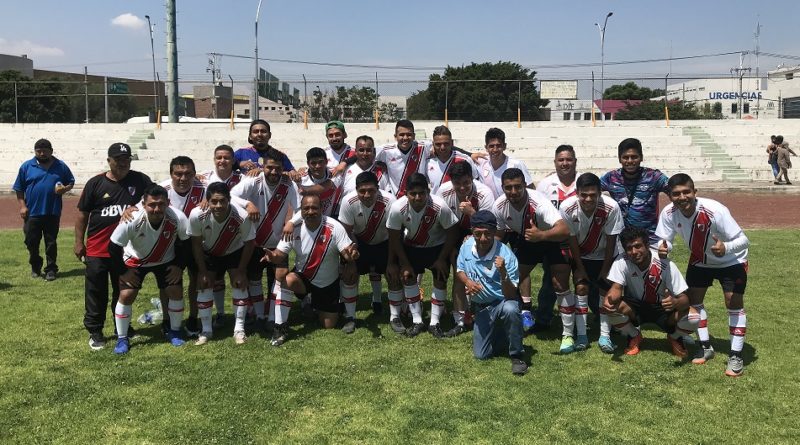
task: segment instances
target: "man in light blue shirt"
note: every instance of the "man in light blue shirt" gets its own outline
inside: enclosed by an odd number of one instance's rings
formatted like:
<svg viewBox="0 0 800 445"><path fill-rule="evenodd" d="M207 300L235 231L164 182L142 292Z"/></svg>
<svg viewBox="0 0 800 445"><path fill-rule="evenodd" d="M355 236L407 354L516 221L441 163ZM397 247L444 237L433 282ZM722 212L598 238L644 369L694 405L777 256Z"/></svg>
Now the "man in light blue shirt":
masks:
<svg viewBox="0 0 800 445"><path fill-rule="evenodd" d="M519 293L518 289L519 277L517 259L510 249L495 238L497 227L497 219L491 211L482 210L475 213L471 218L472 237L466 239L460 249L457 261L457 277L465 285L466 293L474 307L473 353L476 358L485 359L508 352L512 362L512 374L523 375L527 370L527 365L523 359L523 339L522 321L519 306Z"/></svg>

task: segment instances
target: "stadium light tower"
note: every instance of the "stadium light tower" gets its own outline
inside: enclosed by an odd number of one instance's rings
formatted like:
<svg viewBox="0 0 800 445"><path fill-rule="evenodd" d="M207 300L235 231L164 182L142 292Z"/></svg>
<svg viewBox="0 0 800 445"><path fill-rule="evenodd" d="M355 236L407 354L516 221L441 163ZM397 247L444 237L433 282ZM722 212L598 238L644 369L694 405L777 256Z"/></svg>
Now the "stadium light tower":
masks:
<svg viewBox="0 0 800 445"><path fill-rule="evenodd" d="M601 49L601 112L601 119L605 121L604 102L604 39L608 20L614 13L609 11L604 20L602 27L597 23L595 23L600 33Z"/></svg>
<svg viewBox="0 0 800 445"><path fill-rule="evenodd" d="M263 0L259 0L255 18L255 68L254 87L251 102L251 120L255 120L259 118L259 96L258 89L259 69L258 46L258 25L261 6Z"/></svg>
<svg viewBox="0 0 800 445"><path fill-rule="evenodd" d="M150 16L145 14L145 18L147 19L150 36L151 44L151 51L153 70L153 76L154 98L154 113L158 116L159 102L157 82L155 61L154 52L154 40L153 38L154 26L151 22Z"/></svg>

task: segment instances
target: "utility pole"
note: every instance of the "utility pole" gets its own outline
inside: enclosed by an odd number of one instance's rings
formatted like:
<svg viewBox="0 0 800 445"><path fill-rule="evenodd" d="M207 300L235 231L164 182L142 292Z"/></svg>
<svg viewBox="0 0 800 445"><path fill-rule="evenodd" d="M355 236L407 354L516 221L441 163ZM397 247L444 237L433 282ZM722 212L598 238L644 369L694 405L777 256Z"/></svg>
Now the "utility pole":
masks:
<svg viewBox="0 0 800 445"><path fill-rule="evenodd" d="M216 85L221 79L221 75L219 67L219 55L216 53L210 53L209 55L208 66L205 72L210 72L212 76L211 93L211 98L212 118L218 118L217 104Z"/></svg>
<svg viewBox="0 0 800 445"><path fill-rule="evenodd" d="M84 79L85 101L85 123L89 124L89 116L88 81L88 67L84 66Z"/></svg>
<svg viewBox="0 0 800 445"><path fill-rule="evenodd" d="M178 116L180 107L179 102L178 75L178 66L176 10L176 0L166 0L167 40L166 44L167 66L167 85L168 89L167 94L169 123L177 123L179 120Z"/></svg>
<svg viewBox="0 0 800 445"><path fill-rule="evenodd" d="M755 38L755 45L756 67L756 74L758 97L757 95L756 115L757 120L760 113L760 102L761 80L759 76L759 63L760 41L760 31L761 29L760 20L759 18L754 36Z"/></svg>
<svg viewBox="0 0 800 445"><path fill-rule="evenodd" d="M749 73L751 70L751 68L743 68L743 62L746 52L742 52L740 55L740 63L738 68L731 68L731 74L735 73L738 78L738 89L737 112L737 119L742 119L742 110L743 100L742 96L743 90L743 77L745 72Z"/></svg>

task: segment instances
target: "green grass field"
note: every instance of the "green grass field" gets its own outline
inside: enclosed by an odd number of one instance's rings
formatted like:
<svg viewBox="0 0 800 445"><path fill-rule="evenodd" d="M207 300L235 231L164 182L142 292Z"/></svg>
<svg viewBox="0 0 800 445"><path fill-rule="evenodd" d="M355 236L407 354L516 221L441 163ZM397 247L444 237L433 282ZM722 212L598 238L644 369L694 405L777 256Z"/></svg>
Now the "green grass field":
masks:
<svg viewBox="0 0 800 445"><path fill-rule="evenodd" d="M163 342L156 327L143 328L129 355L120 358L111 353L111 342L103 351L90 351L83 326L83 266L71 256L72 230L61 232L61 276L55 283L31 279L20 231L0 231L0 244L6 252L0 257L0 443L164 443L175 444L228 443L664 443L796 443L800 437L800 371L798 339L797 252L799 245L797 231L747 231L751 240L749 285L745 298L749 324L745 350L746 372L737 380L723 376L728 345L727 318L719 286L710 290L706 303L717 358L700 367L674 360L663 334L645 329L642 354L632 357L605 355L595 345L597 330L590 331L591 349L567 356L558 356L560 326L547 334L524 339L531 366L525 377L513 377L507 357L482 362L471 358L471 332L451 340L437 340L426 334L410 340L392 333L383 317L377 321L368 309L368 283L363 282L359 329L351 336L304 326L295 312L290 342L277 349L264 339L254 335L246 345L235 346L228 331L205 346L174 348ZM156 285L150 277L134 308L134 319L148 306ZM676 254L679 268L686 269L685 251ZM104 333L114 333L110 316Z"/></svg>

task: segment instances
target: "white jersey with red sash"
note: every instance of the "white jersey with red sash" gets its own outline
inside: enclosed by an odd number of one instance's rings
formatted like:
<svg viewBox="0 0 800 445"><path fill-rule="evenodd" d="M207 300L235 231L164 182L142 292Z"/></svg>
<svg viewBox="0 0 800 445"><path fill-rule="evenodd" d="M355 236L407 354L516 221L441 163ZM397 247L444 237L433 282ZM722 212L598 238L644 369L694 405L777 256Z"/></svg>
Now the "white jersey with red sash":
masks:
<svg viewBox="0 0 800 445"><path fill-rule="evenodd" d="M224 256L232 253L242 248L244 243L255 238L255 227L249 219L245 210L237 205L230 205L229 215L221 222L215 219L210 209L204 211L196 207L189 216L189 235L202 237L203 251L212 256Z"/></svg>
<svg viewBox="0 0 800 445"><path fill-rule="evenodd" d="M523 173L525 185L532 184L532 179L525 164L521 161L506 156L504 162L496 169L494 169L489 158L478 160L479 179L491 190L495 199L504 195L502 188L501 175L509 168L519 168Z"/></svg>
<svg viewBox="0 0 800 445"><path fill-rule="evenodd" d="M738 263L747 263L748 248L734 252L727 250L723 257L718 257L711 252L711 247L716 243L712 235L724 242L730 241L744 235L741 228L731 215L727 207L714 200L703 198L696 198L696 210L691 216L686 217L672 204L667 205L660 214L655 234L659 238L670 242L674 240L676 234L680 234L690 251L689 264L700 267L717 268L729 267Z"/></svg>
<svg viewBox="0 0 800 445"><path fill-rule="evenodd" d="M356 190L356 177L361 173L365 171L370 171L374 173L378 179L378 188L381 190L392 194L388 177L382 164L374 163L367 169L362 169L356 162L345 170L342 186L342 191L343 197Z"/></svg>
<svg viewBox="0 0 800 445"><path fill-rule="evenodd" d="M527 198L521 209L517 210L508 200L504 194L495 200L493 206L493 210L498 222L498 230L503 231L512 231L517 233L523 235L525 230L532 227L531 222L533 221L539 230L548 230L561 219L561 215L548 199L540 193L531 189L526 189L527 194Z"/></svg>
<svg viewBox="0 0 800 445"><path fill-rule="evenodd" d="M232 172L230 176L225 179L220 178L216 171L212 170L206 172L200 173L206 186L216 182L222 182L226 184L230 190L239 183L242 177L241 172L237 170Z"/></svg>
<svg viewBox="0 0 800 445"><path fill-rule="evenodd" d="M339 220L344 224L353 228L353 233L360 243L371 245L382 243L388 239L388 234L386 225L391 205L395 202L395 198L391 194L380 191L373 206L367 207L362 204L358 197L357 192L353 191L343 198L339 216Z"/></svg>
<svg viewBox="0 0 800 445"><path fill-rule="evenodd" d="M659 304L662 300L667 289L674 296L686 292L688 286L674 262L667 259L659 259L657 251L651 250L651 262L644 271L631 261L624 255L613 262L610 270L607 279L624 287L625 298L635 299L650 304Z"/></svg>
<svg viewBox="0 0 800 445"><path fill-rule="evenodd" d="M618 235L624 229L624 222L618 205L613 199L600 195L598 199L597 207L591 215L587 215L580 207L578 196L573 196L563 201L560 208L560 212L570 231L570 235L577 238L582 258L592 260L604 260L607 237L611 235ZM614 254L621 254L621 249L618 242Z"/></svg>
<svg viewBox="0 0 800 445"><path fill-rule="evenodd" d="M295 252L295 271L301 274L316 287L327 287L339 278L340 252L353 243L341 223L332 218L323 216L320 226L314 231L309 230L302 220L295 224L291 243L281 239L277 246L277 250L287 254L292 250Z"/></svg>
<svg viewBox="0 0 800 445"><path fill-rule="evenodd" d="M449 169L453 164L461 162L466 162L471 166L473 174L473 179L478 179L478 169L469 157L460 152L452 151L450 156L444 163L436 156L430 157L427 162L426 174L430 187L430 193L442 196L439 192L440 188L446 183L450 181Z"/></svg>
<svg viewBox="0 0 800 445"><path fill-rule="evenodd" d="M352 156L356 156L356 152L349 144L345 144L341 152L337 153L329 146L324 148L327 158L327 169L332 170L338 166L340 162L341 162Z"/></svg>
<svg viewBox="0 0 800 445"><path fill-rule="evenodd" d="M407 179L411 174L417 172L425 175L426 164L431 152L431 141L414 141L408 152L403 153L395 144L384 146L382 151L377 154L376 161L383 162L386 166L390 184L395 195L398 198L404 197L406 192L405 183Z"/></svg>
<svg viewBox="0 0 800 445"><path fill-rule="evenodd" d="M452 182L446 182L439 190L439 195L457 218L462 229L467 230L471 230L470 217L462 213L460 209L460 205L462 201L458 198L456 191L454 190ZM477 181L473 180L473 184L472 192L468 199L475 211L484 210L492 211L493 201L492 194L488 187Z"/></svg>
<svg viewBox="0 0 800 445"><path fill-rule="evenodd" d="M337 206L341 191L342 176L331 177L329 170L325 170L325 175L321 178L314 178L306 171L303 175L301 181L301 186L306 187L323 184L330 179L333 186L325 190L319 195L320 199L322 212L326 216L331 216Z"/></svg>
<svg viewBox="0 0 800 445"><path fill-rule="evenodd" d="M123 247L123 260L128 268L145 267L152 267L171 262L175 257L174 249L176 240L185 240L189 238L187 217L172 207L166 207L163 219L157 228L153 228L148 219L147 213L142 210L138 210L133 213L129 222L120 222L111 235L111 242Z"/></svg>
<svg viewBox="0 0 800 445"><path fill-rule="evenodd" d="M569 185L562 184L556 172L552 174L549 175L537 184L536 190L541 193L550 200L553 205L558 209L564 200L576 195L576 191L575 180ZM580 176L580 173L576 173L576 178Z"/></svg>
<svg viewBox="0 0 800 445"><path fill-rule="evenodd" d="M189 190L185 195L181 195L174 190L171 180L166 180L159 183L168 191L169 205L172 207L181 211L185 216L189 216L190 212L202 202L205 196L205 186L200 180L195 180Z"/></svg>
<svg viewBox="0 0 800 445"><path fill-rule="evenodd" d="M259 222L256 227L255 240L257 246L273 250L280 240L287 212L299 208L299 195L296 184L283 175L276 185L268 184L263 172L255 177L243 176L239 184L231 190L231 195L245 199L255 204L261 215Z"/></svg>
<svg viewBox="0 0 800 445"><path fill-rule="evenodd" d="M446 230L459 223L456 217L440 196L430 195L426 204L419 213L413 209L405 196L397 200L390 208L387 224L388 229L404 231L404 241L406 245L413 247L434 247L444 244L446 240Z"/></svg>

